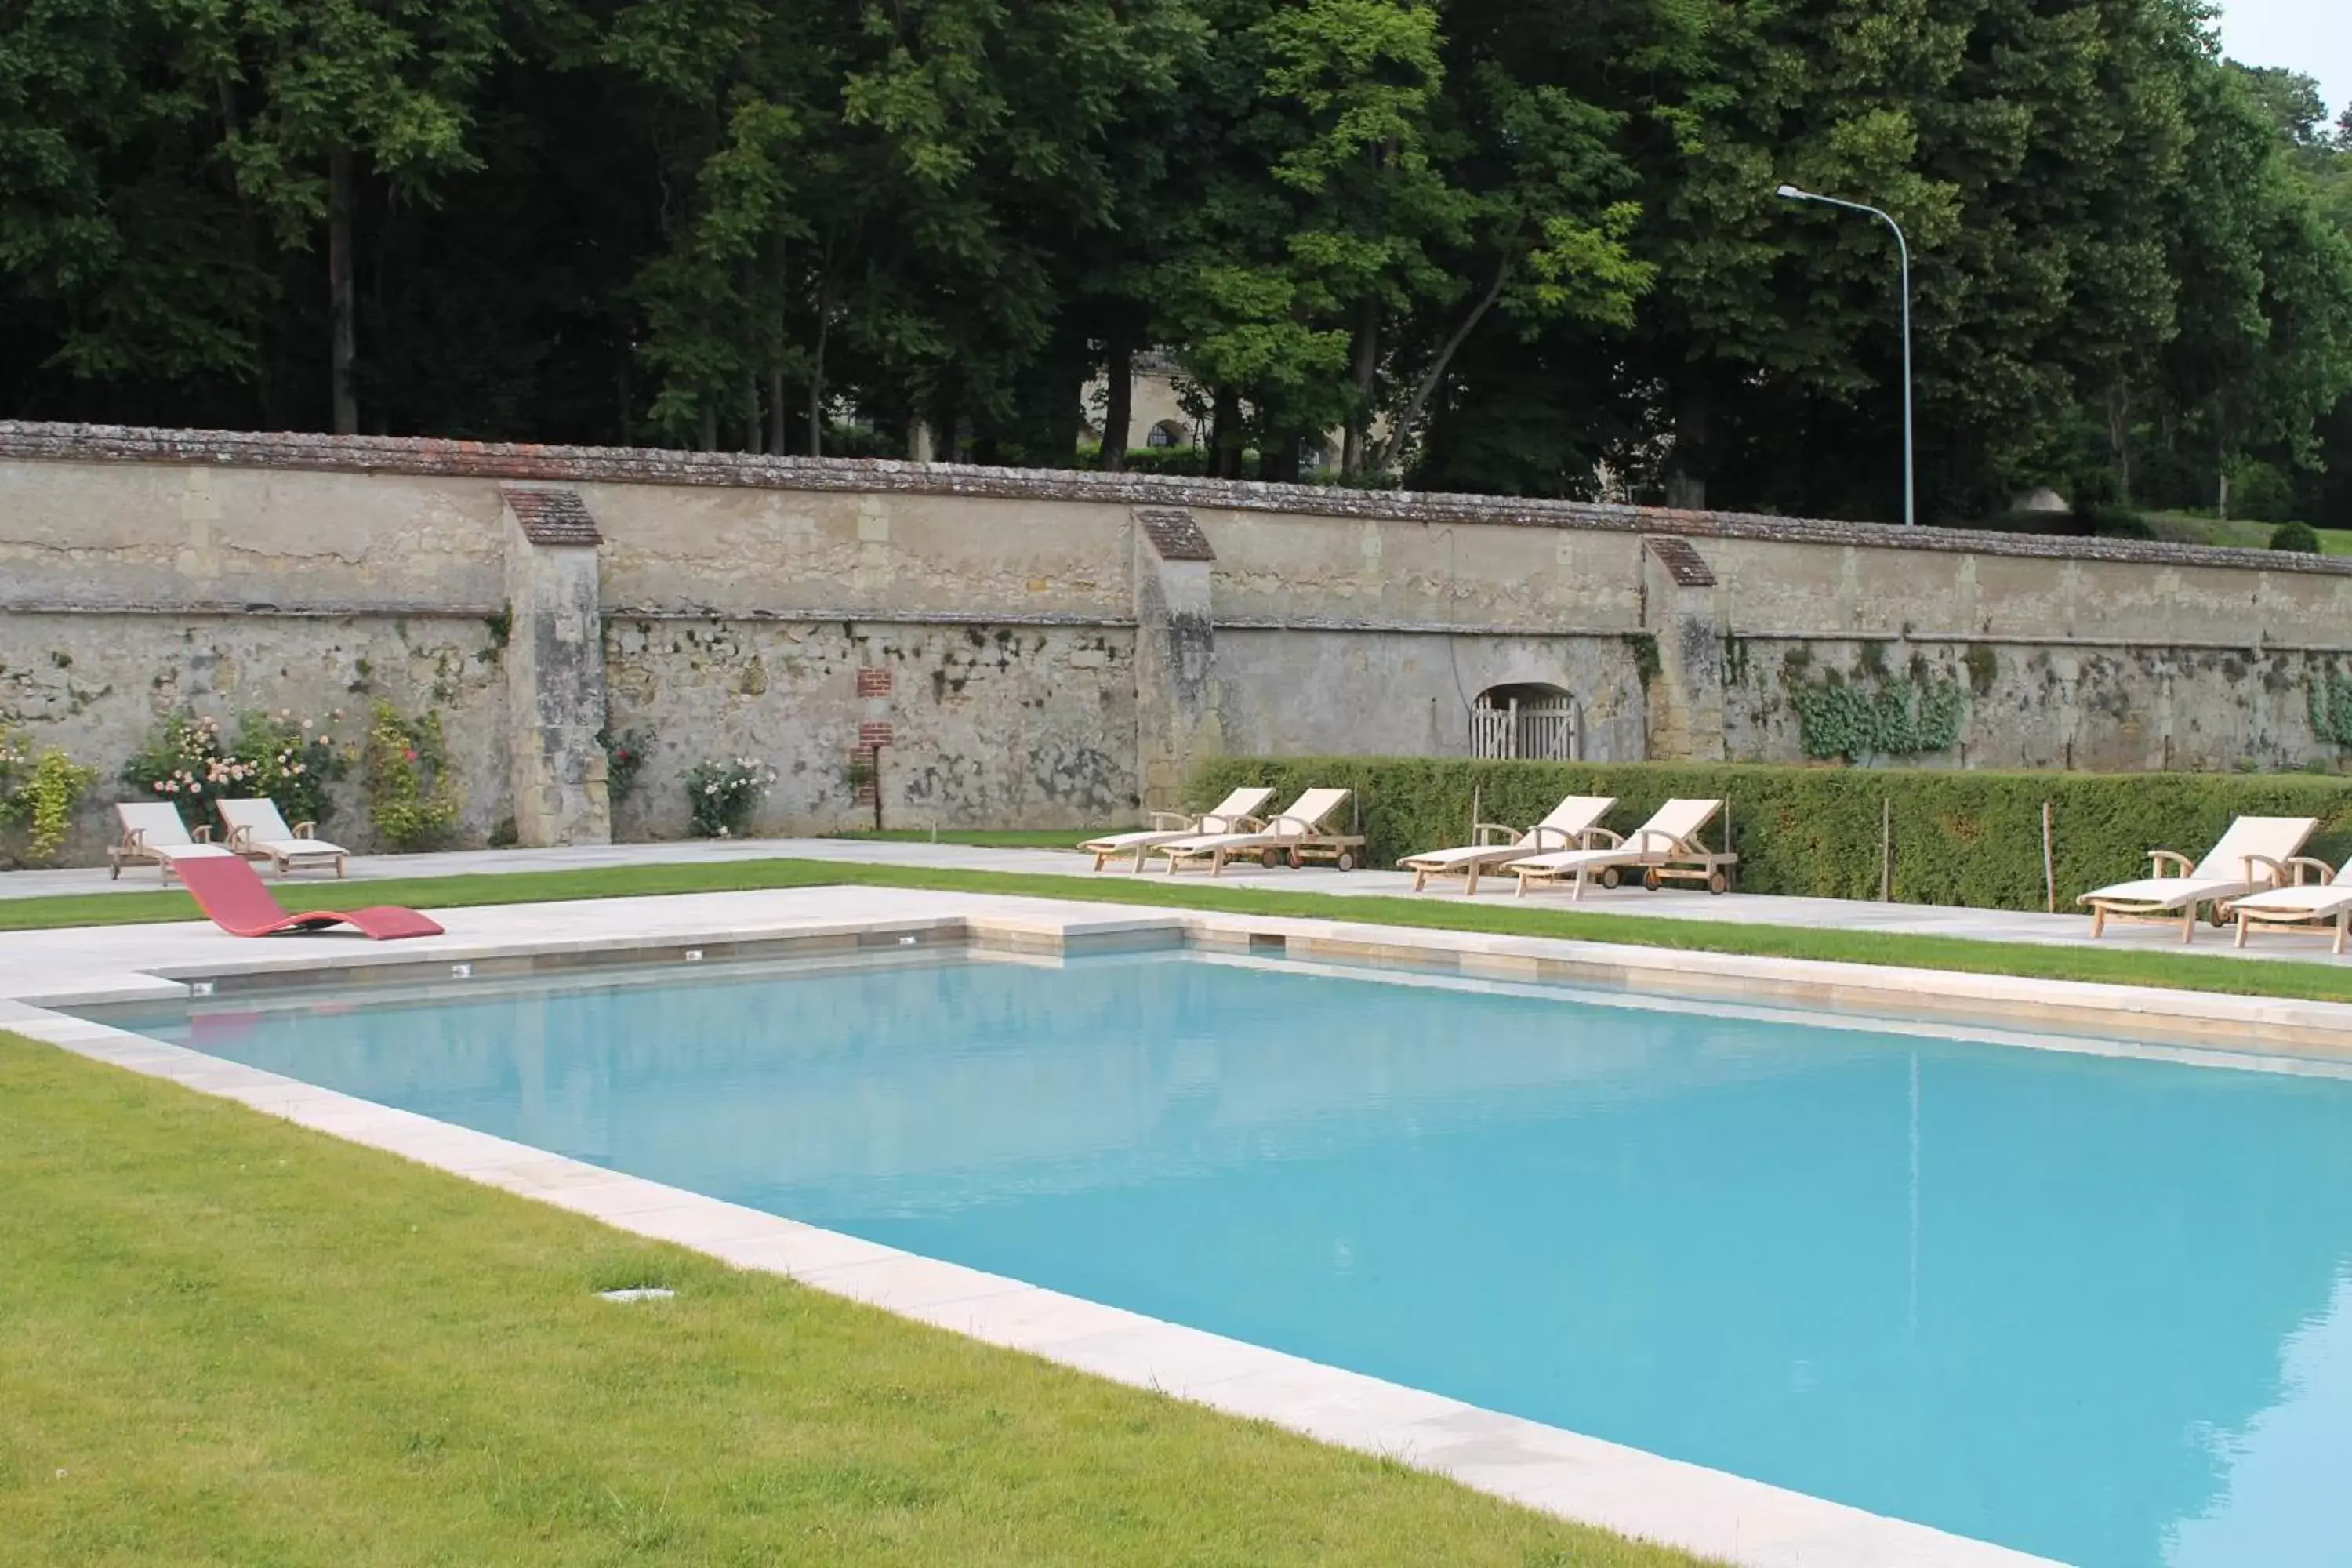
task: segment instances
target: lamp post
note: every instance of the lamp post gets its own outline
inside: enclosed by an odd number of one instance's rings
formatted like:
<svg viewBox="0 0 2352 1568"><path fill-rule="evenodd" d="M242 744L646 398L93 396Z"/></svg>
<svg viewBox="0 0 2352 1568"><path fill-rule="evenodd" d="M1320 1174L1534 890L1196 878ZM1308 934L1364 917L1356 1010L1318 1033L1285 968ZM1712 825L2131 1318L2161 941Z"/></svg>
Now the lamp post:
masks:
<svg viewBox="0 0 2352 1568"><path fill-rule="evenodd" d="M1778 187L1777 195L1783 199L1819 203L1870 215L1885 222L1894 233L1897 243L1900 267L1902 384L1904 468L1904 522L1906 527L1916 524L1916 492L1913 429L1909 267L1907 245L1898 223L1886 212L1867 205L1806 191L1785 183Z"/></svg>

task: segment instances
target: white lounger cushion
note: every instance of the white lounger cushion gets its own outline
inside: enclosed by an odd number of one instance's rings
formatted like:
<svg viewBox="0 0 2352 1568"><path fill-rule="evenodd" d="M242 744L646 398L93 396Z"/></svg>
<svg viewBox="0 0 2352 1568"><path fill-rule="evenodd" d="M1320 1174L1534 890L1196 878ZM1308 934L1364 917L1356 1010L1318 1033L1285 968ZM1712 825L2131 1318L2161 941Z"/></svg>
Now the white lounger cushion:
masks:
<svg viewBox="0 0 2352 1568"><path fill-rule="evenodd" d="M176 805L164 802L128 802L116 804L114 809L126 835L138 834L141 848L160 854L173 849L216 848L213 846L199 845L192 838Z"/></svg>
<svg viewBox="0 0 2352 1568"><path fill-rule="evenodd" d="M1253 816L1273 793L1270 787L1248 786L1235 789L1210 812L1202 815L1194 827L1175 830L1150 829L1124 832L1089 840L1078 847L1083 850L1113 854L1125 850L1150 847L1202 834L1220 834L1233 831L1233 823L1241 817Z"/></svg>
<svg viewBox="0 0 2352 1568"><path fill-rule="evenodd" d="M2101 901L2150 905L2172 910L2215 899L2233 899L2256 886L2242 878L2204 879L2192 876L2181 878L2149 878L2115 885L2081 897L2082 902Z"/></svg>
<svg viewBox="0 0 2352 1568"><path fill-rule="evenodd" d="M2147 904L2159 908L2182 908L2194 901L2234 898L2268 882L2263 860L2283 864L2296 854L2318 825L2314 818L2242 816L2235 819L2222 837L2186 878L2142 878L2081 895L2078 903ZM2257 858L2249 877L2248 858Z"/></svg>
<svg viewBox="0 0 2352 1568"><path fill-rule="evenodd" d="M2235 908L2264 913L2292 913L2313 917L2336 914L2352 906L2352 881L2341 874L2330 883L2284 887L2263 890L2236 901ZM2347 861L2347 869L2352 869L2352 861Z"/></svg>

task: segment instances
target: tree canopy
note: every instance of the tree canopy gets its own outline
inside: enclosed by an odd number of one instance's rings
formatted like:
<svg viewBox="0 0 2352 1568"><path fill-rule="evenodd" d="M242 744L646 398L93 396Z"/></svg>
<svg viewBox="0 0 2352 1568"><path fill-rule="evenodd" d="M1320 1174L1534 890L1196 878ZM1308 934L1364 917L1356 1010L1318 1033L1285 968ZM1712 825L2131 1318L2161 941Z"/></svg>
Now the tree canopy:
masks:
<svg viewBox="0 0 2352 1568"><path fill-rule="evenodd" d="M1207 471L1289 479L1336 433L1332 479L1891 519L1902 512L1894 237L1865 216L1778 199L1784 182L1885 210L1910 249L1922 517L1995 517L2028 488L2352 527L2352 107L2336 118L2307 77L2224 62L2200 0L23 0L0 13L0 416L795 452L907 453L915 442L969 461L1118 467L1130 459L1125 373L1141 351L1162 351L1213 437L1194 460Z"/></svg>

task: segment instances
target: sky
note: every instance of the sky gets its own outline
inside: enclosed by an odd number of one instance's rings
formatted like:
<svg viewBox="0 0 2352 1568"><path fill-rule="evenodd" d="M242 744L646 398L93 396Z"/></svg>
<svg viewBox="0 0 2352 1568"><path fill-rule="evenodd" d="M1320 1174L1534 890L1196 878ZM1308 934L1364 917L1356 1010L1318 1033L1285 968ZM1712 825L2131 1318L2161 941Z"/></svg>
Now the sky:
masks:
<svg viewBox="0 0 2352 1568"><path fill-rule="evenodd" d="M2352 0L2221 0L2220 32L2225 55L2251 66L2290 68L2317 79L2332 121L2352 100Z"/></svg>

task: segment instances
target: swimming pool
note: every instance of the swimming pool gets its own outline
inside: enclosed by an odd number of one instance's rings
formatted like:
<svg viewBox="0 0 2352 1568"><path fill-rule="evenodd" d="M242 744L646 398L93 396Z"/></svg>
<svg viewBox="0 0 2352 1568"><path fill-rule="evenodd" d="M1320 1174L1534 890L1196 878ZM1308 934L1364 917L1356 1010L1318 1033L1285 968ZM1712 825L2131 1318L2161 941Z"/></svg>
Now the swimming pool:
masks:
<svg viewBox="0 0 2352 1568"><path fill-rule="evenodd" d="M1044 964L941 961L782 977L754 973L564 978L435 995L224 1000L141 1032L599 1164L1792 1489L2096 1568L2336 1563L2352 1513L2334 1470L2352 1435L2352 1084L2332 1076L2233 1071L1469 985L1166 954Z"/></svg>

